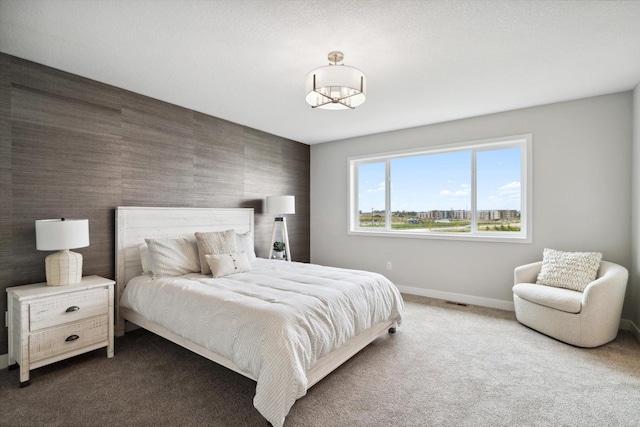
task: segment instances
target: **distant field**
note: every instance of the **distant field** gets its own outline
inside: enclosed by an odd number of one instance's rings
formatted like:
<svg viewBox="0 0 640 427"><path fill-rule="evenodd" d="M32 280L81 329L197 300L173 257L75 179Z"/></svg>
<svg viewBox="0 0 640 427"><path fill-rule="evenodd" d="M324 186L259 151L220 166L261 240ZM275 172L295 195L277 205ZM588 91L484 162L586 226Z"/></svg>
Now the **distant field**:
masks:
<svg viewBox="0 0 640 427"><path fill-rule="evenodd" d="M451 232L470 232L471 221L467 220L447 220L449 221L420 220L417 222L410 222L410 218L405 218L393 216L391 226L393 230L422 231ZM499 232L520 232L521 228L519 221L494 220L492 221L482 221L478 222L478 231ZM385 228L384 217L367 215L364 214L360 216L360 227L365 228ZM417 221L413 218L412 221Z"/></svg>

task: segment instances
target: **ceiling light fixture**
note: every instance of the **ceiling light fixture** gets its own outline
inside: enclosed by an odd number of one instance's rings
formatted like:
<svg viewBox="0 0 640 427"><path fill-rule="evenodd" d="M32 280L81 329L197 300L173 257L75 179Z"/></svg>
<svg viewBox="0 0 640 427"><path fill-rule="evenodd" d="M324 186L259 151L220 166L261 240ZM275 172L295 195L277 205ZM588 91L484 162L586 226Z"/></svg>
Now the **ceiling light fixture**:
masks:
<svg viewBox="0 0 640 427"><path fill-rule="evenodd" d="M330 64L313 70L306 76L306 101L310 104L312 108L318 108L331 110L354 109L365 102L366 82L366 78L363 72L359 69L337 63L344 59L344 53L337 51L333 51L328 54Z"/></svg>

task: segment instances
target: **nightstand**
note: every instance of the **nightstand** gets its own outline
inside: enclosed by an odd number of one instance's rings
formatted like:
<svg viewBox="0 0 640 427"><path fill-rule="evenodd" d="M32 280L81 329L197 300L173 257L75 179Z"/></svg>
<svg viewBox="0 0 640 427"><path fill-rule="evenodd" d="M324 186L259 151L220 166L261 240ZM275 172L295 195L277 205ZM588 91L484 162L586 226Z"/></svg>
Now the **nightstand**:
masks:
<svg viewBox="0 0 640 427"><path fill-rule="evenodd" d="M112 358L114 354L114 281L97 276L86 276L77 284L62 286L48 286L44 283L7 288L8 298L9 370L20 367L20 387L28 386L30 370L83 353L107 346L107 357Z"/></svg>

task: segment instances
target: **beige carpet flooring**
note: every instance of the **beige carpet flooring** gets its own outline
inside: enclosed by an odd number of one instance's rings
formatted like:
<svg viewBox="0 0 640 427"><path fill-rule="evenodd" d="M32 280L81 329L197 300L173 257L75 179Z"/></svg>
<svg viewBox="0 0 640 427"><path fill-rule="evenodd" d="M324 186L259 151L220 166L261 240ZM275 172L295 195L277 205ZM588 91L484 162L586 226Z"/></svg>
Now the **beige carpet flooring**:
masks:
<svg viewBox="0 0 640 427"><path fill-rule="evenodd" d="M640 344L627 332L621 332L613 343L594 349L582 349L563 344L518 324L513 313L471 306L463 307L425 298L405 296L406 306L403 324L395 335L384 335L311 389L306 396L295 402L284 427L304 426L640 426ZM254 382L143 330L138 330L116 339L116 358L106 359L106 350L99 350L32 371L30 387L18 388L18 371L0 371L0 426L267 426L266 422L253 407Z"/></svg>

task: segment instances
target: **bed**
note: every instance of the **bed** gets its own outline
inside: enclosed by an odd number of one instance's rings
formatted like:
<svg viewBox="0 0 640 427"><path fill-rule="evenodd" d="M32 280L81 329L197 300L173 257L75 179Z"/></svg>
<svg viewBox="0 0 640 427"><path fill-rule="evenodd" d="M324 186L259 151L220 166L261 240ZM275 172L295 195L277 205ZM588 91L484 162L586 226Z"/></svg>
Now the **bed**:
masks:
<svg viewBox="0 0 640 427"><path fill-rule="evenodd" d="M250 247L246 252L253 252L254 213L252 209L118 207L116 211L116 277L118 294L116 335L124 334L126 320L157 334L257 382L254 407L275 427L281 427L291 407L311 387L379 336L392 331L400 324L403 305L402 298L396 287L384 277L376 273L249 257L250 269L216 278L196 272L157 278L143 272L140 247L148 239L185 238L196 233L232 232L243 237Z"/></svg>

